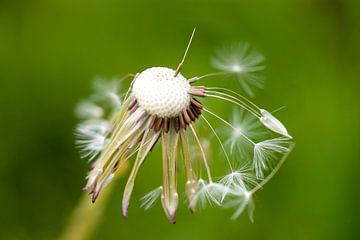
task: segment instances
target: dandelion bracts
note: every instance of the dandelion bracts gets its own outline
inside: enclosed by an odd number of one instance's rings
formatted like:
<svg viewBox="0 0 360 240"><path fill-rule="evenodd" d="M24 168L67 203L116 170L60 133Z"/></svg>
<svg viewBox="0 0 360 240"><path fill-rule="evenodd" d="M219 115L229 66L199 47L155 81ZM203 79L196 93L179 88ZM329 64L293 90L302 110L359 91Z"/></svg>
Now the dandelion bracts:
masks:
<svg viewBox="0 0 360 240"><path fill-rule="evenodd" d="M220 206L236 208L232 218L238 217L247 206L250 213L253 208L252 196L275 174L292 149L293 142L284 125L269 112L259 107L238 92L226 88L205 86L205 77L216 77L235 76L248 94L253 96L250 85L261 86L260 79L255 73L263 68L261 64L264 58L249 50L248 45L237 45L218 55L212 62L221 71L197 77L186 78L180 73L193 36L193 32L183 58L176 70L165 67L151 67L137 74L126 76L133 78L129 88L123 96L119 92L119 81L105 87L98 84L94 87L96 92L89 100L79 104L77 112L83 121L77 129L78 143L83 156L90 159L92 170L88 173L85 189L91 193L93 202L95 202L101 191L113 179L114 175L122 165L130 161L132 162L132 168L125 186L122 203L122 215L127 216L131 197L140 168L155 145L159 144L162 148L162 184L143 197L141 206L148 210L160 196L164 211L170 222L175 223L179 200L178 187L178 165L182 163L186 178L185 193L190 210L195 213L197 207L208 203ZM204 137L198 127L199 125L207 128L218 144L229 170L219 181L219 176L213 176L214 161L210 161L208 150L204 145ZM207 105L202 102L203 98L212 99L233 105L235 110L232 121L227 120L216 113ZM213 126L214 121L224 126L218 129Z"/></svg>

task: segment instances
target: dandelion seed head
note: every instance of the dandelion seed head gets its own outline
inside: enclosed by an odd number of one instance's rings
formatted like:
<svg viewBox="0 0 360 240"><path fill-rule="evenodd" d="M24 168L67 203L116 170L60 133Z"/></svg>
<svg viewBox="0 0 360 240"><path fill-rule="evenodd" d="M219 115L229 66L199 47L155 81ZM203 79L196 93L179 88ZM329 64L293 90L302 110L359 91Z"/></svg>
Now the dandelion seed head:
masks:
<svg viewBox="0 0 360 240"><path fill-rule="evenodd" d="M97 77L94 86L95 93L78 105L76 112L81 121L76 130L77 144L83 157L87 157L91 161L85 189L92 193L92 201L95 202L103 188L113 180L117 172L127 161L134 161L124 189L122 203L122 215L127 216L132 193L139 170L156 144L162 146L162 185L141 198L141 206L148 210L159 198L165 213L171 223L175 223L179 200L178 189L178 169L185 169L185 194L191 211L195 212L198 206L210 205L236 208L232 218L236 218L247 208L252 216L253 208L252 195L266 183L276 172L288 155L290 138L284 125L267 111L258 107L245 97L230 89L195 85L200 79L211 76L218 76L222 74L232 75L236 77L245 91L252 95L251 86L261 87L261 78L255 74L262 69L263 56L250 49L248 45L235 45L218 53L212 64L222 71L186 79L181 73L190 44L191 39L176 70L165 67L153 67L136 74L127 74L134 77L129 88L120 95L120 80L115 78L107 82ZM211 104L202 102L201 98L211 98L229 103L236 107L229 122L208 108ZM226 137L217 133L217 125L212 125L211 120L207 120L208 114L218 120L227 128L222 131ZM227 174L217 181L213 175L225 166L214 169L220 164L227 164ZM263 140L266 135L259 127L281 134L283 137ZM204 134L209 128L216 138L219 148L214 147L214 142L209 140ZM226 161L220 161L211 158L213 151L221 150ZM182 163L184 167L177 167ZM230 155L227 151L230 146Z"/></svg>
<svg viewBox="0 0 360 240"><path fill-rule="evenodd" d="M175 117L190 104L190 97L187 91L190 89L190 85L186 79L179 73L175 78L175 71L171 69L163 67L154 67L145 70L137 76L133 85L132 93L133 93L138 102L140 107L144 109L149 113L161 117Z"/></svg>

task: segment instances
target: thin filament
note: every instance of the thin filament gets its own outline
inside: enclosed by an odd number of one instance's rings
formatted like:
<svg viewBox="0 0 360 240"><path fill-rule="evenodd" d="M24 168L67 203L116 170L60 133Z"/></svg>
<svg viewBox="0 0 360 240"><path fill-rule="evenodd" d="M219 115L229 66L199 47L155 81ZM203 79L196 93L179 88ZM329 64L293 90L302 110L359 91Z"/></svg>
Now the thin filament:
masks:
<svg viewBox="0 0 360 240"><path fill-rule="evenodd" d="M209 110L205 108L203 108L204 111L212 115L217 118L224 123L234 130L236 130L236 128L231 124L216 114ZM252 144L255 145L256 143L249 138L244 134L242 132L238 133L242 136L248 141Z"/></svg>
<svg viewBox="0 0 360 240"><path fill-rule="evenodd" d="M199 80L203 78L215 76L226 75L231 73L228 72L213 72L215 73L210 73L203 75L199 77L196 78Z"/></svg>
<svg viewBox="0 0 360 240"><path fill-rule="evenodd" d="M211 93L206 96L218 98L223 100L231 102L243 108L251 113L258 118L262 117L261 116L260 114L250 107L250 106L243 102L239 99L233 96L229 95L228 94L215 91L207 91L207 93ZM240 102L237 102L238 101Z"/></svg>
<svg viewBox="0 0 360 240"><path fill-rule="evenodd" d="M258 110L260 110L260 108L254 103L242 95L236 92L226 88L218 87L207 87L207 89L214 90L221 90L234 94L239 97L243 99L249 103Z"/></svg>
<svg viewBox="0 0 360 240"><path fill-rule="evenodd" d="M224 153L228 163L231 171L233 172L233 168L227 153L222 143L220 138L216 132L215 130L207 119L202 115L201 116L210 128L216 137Z"/></svg>
<svg viewBox="0 0 360 240"><path fill-rule="evenodd" d="M175 78L178 75L182 68L187 55L189 49L193 39L196 29L197 28L194 28L189 41L184 54L183 57L176 70L174 76Z"/></svg>

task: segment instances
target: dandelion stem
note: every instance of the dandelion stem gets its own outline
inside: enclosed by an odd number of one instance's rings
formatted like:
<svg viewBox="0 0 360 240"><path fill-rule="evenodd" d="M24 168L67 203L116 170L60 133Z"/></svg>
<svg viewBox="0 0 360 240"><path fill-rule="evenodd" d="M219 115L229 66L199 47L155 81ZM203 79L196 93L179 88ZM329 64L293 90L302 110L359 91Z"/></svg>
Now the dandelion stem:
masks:
<svg viewBox="0 0 360 240"><path fill-rule="evenodd" d="M115 182L107 187L99 198L96 205L90 202L87 194L83 194L76 206L71 213L67 223L61 234L57 240L82 240L89 239L101 221L105 207L112 193L116 186ZM120 179L125 173L128 168L128 164L122 166L116 174L114 180L116 181Z"/></svg>

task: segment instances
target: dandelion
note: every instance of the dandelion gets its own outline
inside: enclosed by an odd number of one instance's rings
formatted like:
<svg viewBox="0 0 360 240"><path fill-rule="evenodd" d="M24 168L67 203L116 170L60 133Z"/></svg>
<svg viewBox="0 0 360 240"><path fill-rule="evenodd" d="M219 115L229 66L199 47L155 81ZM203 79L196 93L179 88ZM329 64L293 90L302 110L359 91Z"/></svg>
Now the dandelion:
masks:
<svg viewBox="0 0 360 240"><path fill-rule="evenodd" d="M219 206L221 206L222 201L224 194L224 193L229 192L229 191L228 187L220 183L211 182L207 183L204 179L199 179L198 182L197 191L193 198L192 197L192 202L190 202L190 206L195 205L199 203L204 207L206 206L206 203L210 203L210 204L214 203Z"/></svg>
<svg viewBox="0 0 360 240"><path fill-rule="evenodd" d="M77 116L81 119L95 119L100 118L102 117L104 113L103 108L99 106L93 102L88 100L82 100L78 105L75 112Z"/></svg>
<svg viewBox="0 0 360 240"><path fill-rule="evenodd" d="M230 74L236 77L246 93L251 97L255 96L250 86L252 86L259 88L263 87L263 78L256 74L265 68L262 64L266 58L261 54L250 48L250 45L246 43L236 43L229 47L223 48L218 51L216 57L213 58L212 61L213 66L218 69L224 73Z"/></svg>
<svg viewBox="0 0 360 240"><path fill-rule="evenodd" d="M234 194L230 197L233 197L227 203L224 207L229 208L235 208L235 211L231 217L233 220L237 218L243 213L246 208L248 208L248 214L251 221L253 221L253 214L255 206L253 201L252 194L251 192L247 191L237 191L231 193Z"/></svg>
<svg viewBox="0 0 360 240"><path fill-rule="evenodd" d="M288 134L287 130L283 124L269 112L263 109L260 109L261 116L260 121L269 129L286 137L291 138L293 138Z"/></svg>
<svg viewBox="0 0 360 240"><path fill-rule="evenodd" d="M109 126L108 122L100 120L94 120L92 121L84 122L77 127L77 133L76 131L77 139L76 143L81 150L81 154L83 158L89 158L90 161L96 157L105 147L106 140L106 136L109 130Z"/></svg>
<svg viewBox="0 0 360 240"><path fill-rule="evenodd" d="M288 145L288 139L286 138L276 138L274 139L266 140L255 144L254 151L253 163L253 167L258 178L263 178L264 174L263 172L269 168L269 164L271 164L271 160L276 160L276 154L283 154L287 153L290 149L285 145Z"/></svg>
<svg viewBox="0 0 360 240"><path fill-rule="evenodd" d="M247 192L250 188L251 186L255 186L258 184L257 180L251 171L251 170L248 166L244 165L244 166L222 177L219 183L226 187L225 191L223 193L222 199L221 201L223 202L229 191L234 192L237 194Z"/></svg>
<svg viewBox="0 0 360 240"><path fill-rule="evenodd" d="M119 79L115 78L114 78L109 81L105 79L100 77L96 77L93 84L94 93L92 97L95 101L101 102L111 108L118 108L118 110L121 106L121 100L119 96L119 90L120 86L119 83Z"/></svg>
<svg viewBox="0 0 360 240"><path fill-rule="evenodd" d="M232 113L232 117L230 122L234 127L236 129L229 128L225 126L222 130L222 133L228 137L224 144L229 150L230 154L234 157L238 156L243 157L249 157L248 153L252 153L249 150L252 146L250 142L242 136L246 135L245 136L253 139L263 137L267 133L260 127L262 126L258 119L252 115L247 113L244 109L234 108Z"/></svg>
<svg viewBox="0 0 360 240"><path fill-rule="evenodd" d="M185 186L185 194L190 210L195 212L200 204L235 208L234 219L247 207L252 207L252 197L276 172L287 157L293 146L284 126L271 115L240 94L230 89L214 86L196 85L200 80L217 74L208 74L187 78L180 74L194 34L194 30L182 60L175 70L167 67L152 67L136 74L128 74L126 78L133 77L130 86L123 94L119 92L119 82L125 79L115 81L115 85L109 88L97 82L95 94L90 97L90 103L83 104L78 112L83 123L79 124L77 131L78 143L83 156L90 158L92 168L87 177L87 182L84 188L92 194L92 201L95 202L103 188L110 183L118 169L134 157L132 168L125 186L122 202L122 214L126 217L137 175L142 165L156 144L162 147L162 185L141 198L141 206L148 210L160 198L164 211L170 222L175 223L177 209L179 201L177 176L180 162L184 164L186 181ZM260 64L264 58L252 54L246 55L248 47L239 51L235 49L215 62L225 71L234 71L250 75L261 69ZM235 110L233 121L228 121L211 110L211 104L205 106L202 102L202 98L211 99L232 105L241 110ZM210 151L213 143L204 137L203 129L214 136L223 154L223 159L211 159ZM239 156L234 164L234 153L228 151L228 141L235 146L246 144L249 148L247 158ZM217 164L226 164L230 172L218 181L213 175ZM228 136L223 140L224 136L213 125L214 121L227 128ZM270 135L264 131L284 136L272 139L264 138ZM226 65L236 63L240 69ZM251 159L249 164L242 164ZM235 168L240 165L247 167ZM197 151L191 151L194 146Z"/></svg>

